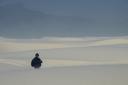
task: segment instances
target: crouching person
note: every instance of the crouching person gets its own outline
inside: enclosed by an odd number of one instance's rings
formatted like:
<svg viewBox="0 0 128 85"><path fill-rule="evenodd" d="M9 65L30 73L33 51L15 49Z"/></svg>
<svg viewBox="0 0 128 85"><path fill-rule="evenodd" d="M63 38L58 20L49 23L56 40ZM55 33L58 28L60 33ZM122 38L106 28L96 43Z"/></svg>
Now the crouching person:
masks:
<svg viewBox="0 0 128 85"><path fill-rule="evenodd" d="M33 58L31 62L31 66L35 68L35 69L39 69L41 67L42 61L39 57L39 55L40 54L36 53L34 58Z"/></svg>

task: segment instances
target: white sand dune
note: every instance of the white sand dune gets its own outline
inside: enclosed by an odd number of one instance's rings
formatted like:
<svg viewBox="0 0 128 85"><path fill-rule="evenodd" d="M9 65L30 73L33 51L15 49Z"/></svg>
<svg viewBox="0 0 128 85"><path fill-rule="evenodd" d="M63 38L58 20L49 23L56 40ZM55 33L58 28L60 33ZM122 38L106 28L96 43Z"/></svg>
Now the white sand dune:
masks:
<svg viewBox="0 0 128 85"><path fill-rule="evenodd" d="M106 61L108 62L102 61L82 61L78 60L80 61L76 60L61 60L57 59L59 60L51 59L46 59L44 60L43 61L42 68L47 68L62 67L67 67L71 66L69 67L74 66L81 66L96 65L115 65L128 64L128 62L127 61L123 62L125 61L119 61L121 62L117 61ZM0 64L5 64L14 66L18 67L29 68L31 67L31 60L27 60L29 61L25 60L11 59L0 59Z"/></svg>
<svg viewBox="0 0 128 85"><path fill-rule="evenodd" d="M53 39L47 38L34 42L37 40L30 40L32 41L31 45L27 40L13 40L3 39L0 42L0 85L128 85L128 51L127 53L128 47L128 38L126 37L118 37L106 38L101 38L69 38L51 38ZM35 52L39 52L40 56L40 57L43 61L43 63L42 68L36 70L30 66L31 62L31 60L34 56ZM44 49L42 50L32 50L37 48L40 47L39 49ZM44 43L49 42L48 45ZM28 50L30 51L25 51Z"/></svg>
<svg viewBox="0 0 128 85"><path fill-rule="evenodd" d="M2 64L15 65L13 66L24 67L26 63L26 62L22 60L18 60L6 59L0 59L0 63Z"/></svg>
<svg viewBox="0 0 128 85"><path fill-rule="evenodd" d="M41 39L14 39L0 38L0 52L11 52L26 51L40 49L49 49L64 48L80 47L87 47L102 46L120 45L128 45L128 36L124 36L120 37L87 37L77 38L73 37L75 38L68 37L70 38L66 37L45 37Z"/></svg>
<svg viewBox="0 0 128 85"><path fill-rule="evenodd" d="M26 69L18 70L18 69L0 74L0 84L3 85L127 85L128 83L128 65L103 65L99 66L80 66L72 67L54 68L50 68L34 70L35 69Z"/></svg>

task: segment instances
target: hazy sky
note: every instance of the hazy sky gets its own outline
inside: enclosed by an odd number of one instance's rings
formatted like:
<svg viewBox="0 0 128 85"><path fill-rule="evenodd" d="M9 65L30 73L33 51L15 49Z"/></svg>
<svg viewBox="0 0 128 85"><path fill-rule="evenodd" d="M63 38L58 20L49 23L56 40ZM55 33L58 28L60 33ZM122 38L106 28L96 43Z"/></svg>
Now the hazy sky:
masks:
<svg viewBox="0 0 128 85"><path fill-rule="evenodd" d="M115 13L118 13L123 14L128 13L128 1L126 0L5 0L9 3L13 3L20 2L24 3L25 6L30 8L38 10L52 14L63 15L73 15L71 14L75 15L86 16L91 14L92 15L98 16L99 14L102 15L113 14L120 15ZM119 13L122 12L124 13ZM96 14L93 14L94 13Z"/></svg>
<svg viewBox="0 0 128 85"><path fill-rule="evenodd" d="M0 0L1 5L0 12L1 12L0 19L0 30L1 28L0 36L5 37L14 37L23 38L27 37L31 38L35 37L36 38L47 36L67 36L71 37L86 36L113 36L128 35L128 1L126 0Z"/></svg>

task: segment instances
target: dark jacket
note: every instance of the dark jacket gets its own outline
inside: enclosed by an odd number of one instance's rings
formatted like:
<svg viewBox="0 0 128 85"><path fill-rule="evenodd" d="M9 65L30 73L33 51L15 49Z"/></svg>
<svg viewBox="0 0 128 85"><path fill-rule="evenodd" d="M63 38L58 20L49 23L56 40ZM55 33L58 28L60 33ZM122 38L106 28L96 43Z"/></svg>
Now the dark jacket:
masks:
<svg viewBox="0 0 128 85"><path fill-rule="evenodd" d="M40 68L41 66L42 60L38 57L34 57L36 58L33 58L31 62L31 66L35 68Z"/></svg>

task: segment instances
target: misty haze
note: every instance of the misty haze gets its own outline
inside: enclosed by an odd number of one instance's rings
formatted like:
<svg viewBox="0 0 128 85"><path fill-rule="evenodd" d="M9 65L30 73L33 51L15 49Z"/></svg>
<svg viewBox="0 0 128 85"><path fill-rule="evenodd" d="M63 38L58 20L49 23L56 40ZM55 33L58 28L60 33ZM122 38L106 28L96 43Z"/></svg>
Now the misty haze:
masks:
<svg viewBox="0 0 128 85"><path fill-rule="evenodd" d="M76 36L74 37L89 36L126 36L128 33L128 28L127 30L128 24L128 8L127 4L128 2L125 0L119 1L121 0L103 0L105 1L99 0L82 0L76 1L78 0L64 0L66 1L60 0L56 0L54 1L50 0L46 1L40 0L34 1L36 0L21 0L23 1L17 0L3 0L5 1L1 1L0 10L0 29L1 27L0 36L2 36L14 38L38 38L46 36L52 36L71 37Z"/></svg>
<svg viewBox="0 0 128 85"><path fill-rule="evenodd" d="M128 83L128 36L128 0L0 0L0 85L62 85L127 85Z"/></svg>

